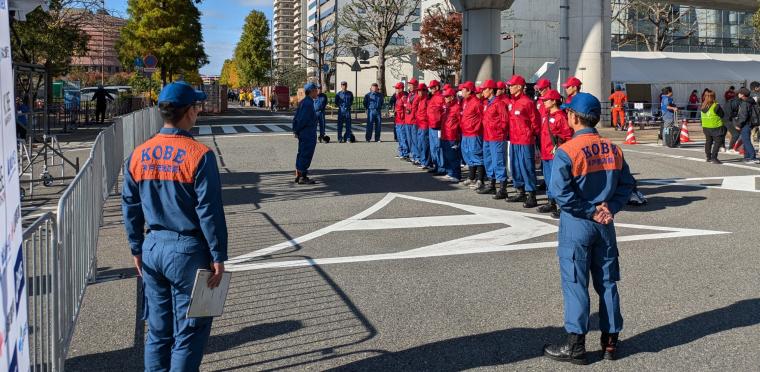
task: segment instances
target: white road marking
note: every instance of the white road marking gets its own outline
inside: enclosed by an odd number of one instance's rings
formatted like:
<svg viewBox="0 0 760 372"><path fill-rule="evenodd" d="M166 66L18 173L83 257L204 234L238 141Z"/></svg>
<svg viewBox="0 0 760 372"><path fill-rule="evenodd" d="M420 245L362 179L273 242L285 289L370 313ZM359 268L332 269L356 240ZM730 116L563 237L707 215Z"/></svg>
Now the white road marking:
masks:
<svg viewBox="0 0 760 372"><path fill-rule="evenodd" d="M233 258L226 262L226 266L229 271L242 271L271 268L308 266L355 262L432 257L556 247L557 241L515 244L533 238L556 233L559 227L543 222L539 220L553 220L550 216L541 215L439 201L393 193L389 193L376 204L350 218L294 239L246 254ZM462 222L457 225L494 224L502 224L508 227L405 251L393 253L269 262L249 263L254 259L281 251L304 243L332 232L397 228L420 228L438 226L452 226L456 220ZM455 216L424 217L412 219L407 218L367 220L366 218L386 206L394 199L404 199L452 207L471 213ZM730 232L628 224L620 223L615 226L627 228L648 230L659 232L617 237L620 242L725 234ZM419 220L414 224L411 220Z"/></svg>
<svg viewBox="0 0 760 372"><path fill-rule="evenodd" d="M239 132L233 127L235 126L222 126L222 129L225 134L235 134Z"/></svg>
<svg viewBox="0 0 760 372"><path fill-rule="evenodd" d="M210 126L200 126L199 125L198 130L199 135L208 135L212 134L212 131Z"/></svg>
<svg viewBox="0 0 760 372"><path fill-rule="evenodd" d="M247 124L249 125L244 125L244 129L245 128L251 133L260 133L263 131L256 126L257 125L253 125Z"/></svg>
<svg viewBox="0 0 760 372"><path fill-rule="evenodd" d="M651 152L635 150L631 149L629 146L624 148L624 153L629 152L642 154L659 156L677 159L687 160L700 162L705 163L704 159L690 157L656 152ZM751 166L747 165L739 164L728 163L724 162L722 165L736 168L747 169L755 171L760 172L760 167Z"/></svg>
<svg viewBox="0 0 760 372"><path fill-rule="evenodd" d="M266 127L270 129L274 132L285 132L285 129L282 128L276 125L272 124L267 124L269 125L263 125Z"/></svg>
<svg viewBox="0 0 760 372"><path fill-rule="evenodd" d="M725 177L684 178L686 179L673 178L669 179L657 179L639 180L638 182L646 184L671 185L676 185L699 188L719 189L752 192L760 192L756 187L756 179L760 177L760 176L727 176ZM720 180L722 181L720 186L699 183L696 181L711 181L714 180Z"/></svg>

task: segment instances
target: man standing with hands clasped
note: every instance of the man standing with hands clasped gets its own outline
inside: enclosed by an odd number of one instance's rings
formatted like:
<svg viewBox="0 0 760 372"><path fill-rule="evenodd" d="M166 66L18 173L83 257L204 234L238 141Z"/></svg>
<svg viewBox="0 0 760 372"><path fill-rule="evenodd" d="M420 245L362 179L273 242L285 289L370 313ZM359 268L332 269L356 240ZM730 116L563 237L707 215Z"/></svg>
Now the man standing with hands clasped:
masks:
<svg viewBox="0 0 760 372"><path fill-rule="evenodd" d="M577 364L586 364L585 336L588 332L590 302L588 288L590 271L593 286L599 297L599 327L602 333L600 341L604 359L614 360L618 341L618 335L623 325L616 283L620 278L617 243L613 218L628 201L635 182L623 157L622 150L607 139L600 137L595 128L600 119L601 107L598 98L586 93L577 93L571 102L562 106L567 112L569 125L575 132L572 139L561 146L555 153L549 187L561 211L558 236L558 254L564 304L564 325L568 335L564 343L544 346L544 355L555 360Z"/></svg>
<svg viewBox="0 0 760 372"><path fill-rule="evenodd" d="M213 273L207 284L212 288L219 286L227 257L227 229L221 197L221 183L214 152L206 146L194 140L190 132L201 109L200 102L206 99L206 95L183 82L175 82L164 87L159 95L158 104L164 124L159 133L135 149L125 163L122 196L122 208L125 227L134 261L144 285L144 299L143 318L148 320L148 334L145 342L144 367L145 371L197 371L201 362L204 348L211 330L212 317L186 318L197 269L210 269Z"/></svg>

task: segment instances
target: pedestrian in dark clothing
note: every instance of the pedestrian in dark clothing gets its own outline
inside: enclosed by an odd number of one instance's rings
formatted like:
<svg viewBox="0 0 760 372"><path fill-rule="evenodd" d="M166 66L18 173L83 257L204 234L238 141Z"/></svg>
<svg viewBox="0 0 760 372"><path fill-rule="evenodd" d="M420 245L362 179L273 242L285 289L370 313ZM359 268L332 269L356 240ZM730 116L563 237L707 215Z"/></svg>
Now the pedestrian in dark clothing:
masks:
<svg viewBox="0 0 760 372"><path fill-rule="evenodd" d="M705 93L703 102L700 108L701 122L704 134L706 139L705 146L706 161L716 164L722 164L718 159L719 149L724 146L725 136L727 131L722 119L724 112L722 108L716 101L716 94L712 90Z"/></svg>
<svg viewBox="0 0 760 372"><path fill-rule="evenodd" d="M738 109L736 127L740 134L740 137L743 143L745 153L744 156L744 162L748 164L760 164L760 160L756 159L756 153L751 138L751 131L752 127L751 123L755 102L750 96L750 91L746 88L741 88L738 93L738 96L740 101Z"/></svg>
<svg viewBox="0 0 760 372"><path fill-rule="evenodd" d="M738 113L740 102L740 98L735 98L727 102L727 106L724 110L725 115L724 118L724 125L730 135L729 145L726 152L733 153L737 153L734 148L736 143L739 139L740 135L738 130L736 128L736 121Z"/></svg>
<svg viewBox="0 0 760 372"><path fill-rule="evenodd" d="M103 123L105 118L107 103L114 100L113 96L105 90L103 86L99 85L91 100L92 101L96 101L96 105L95 122Z"/></svg>

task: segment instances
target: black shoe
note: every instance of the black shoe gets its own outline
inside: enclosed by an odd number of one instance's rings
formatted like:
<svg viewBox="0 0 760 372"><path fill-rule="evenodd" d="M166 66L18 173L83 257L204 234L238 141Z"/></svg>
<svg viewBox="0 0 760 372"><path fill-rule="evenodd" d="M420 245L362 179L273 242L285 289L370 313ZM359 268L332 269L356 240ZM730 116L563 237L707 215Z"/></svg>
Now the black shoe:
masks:
<svg viewBox="0 0 760 372"><path fill-rule="evenodd" d="M551 213L551 217L555 219L560 219L560 213L559 209L557 209Z"/></svg>
<svg viewBox="0 0 760 372"><path fill-rule="evenodd" d="M319 143L322 143L323 141L323 137L321 134L318 138Z"/></svg>
<svg viewBox="0 0 760 372"><path fill-rule="evenodd" d="M710 163L715 164L719 165L723 163L722 162L716 158L715 159L711 159Z"/></svg>
<svg viewBox="0 0 760 372"><path fill-rule="evenodd" d="M340 143L344 143L345 141L343 139L339 139L338 143L339 142Z"/></svg>
<svg viewBox="0 0 760 372"><path fill-rule="evenodd" d="M523 204L524 209L525 208L535 208L538 204L536 198L536 193L534 192L529 192L527 196L526 200Z"/></svg>
<svg viewBox="0 0 760 372"><path fill-rule="evenodd" d="M710 158L706 158L706 162L711 163L712 161L712 159Z"/></svg>
<svg viewBox="0 0 760 372"><path fill-rule="evenodd" d="M549 203L543 205L537 208L538 213L549 213L557 211L557 207L555 202L553 200L549 200Z"/></svg>
<svg viewBox="0 0 760 372"><path fill-rule="evenodd" d="M492 179L488 187L485 187L477 191L478 194L495 194L496 192L496 186L495 188L496 181Z"/></svg>
<svg viewBox="0 0 760 372"><path fill-rule="evenodd" d="M585 335L574 334L570 333L564 343L560 344L548 344L543 347L544 356L557 361L568 362L579 365L587 365L585 345Z"/></svg>
<svg viewBox="0 0 760 372"><path fill-rule="evenodd" d="M438 173L437 169L434 167L430 168L427 172L428 173Z"/></svg>
<svg viewBox="0 0 760 372"><path fill-rule="evenodd" d="M547 189L547 184L543 181L539 181L536 187L537 190L542 191L546 191Z"/></svg>
<svg viewBox="0 0 760 372"><path fill-rule="evenodd" d="M299 176L301 177L297 177L297 179L296 183L299 184L309 184L309 185L317 183L315 181L308 178L308 176Z"/></svg>
<svg viewBox="0 0 760 372"><path fill-rule="evenodd" d="M499 200L500 199L504 199L508 197L507 187L506 182L500 182L500 186L499 188L493 197L493 199Z"/></svg>
<svg viewBox="0 0 760 372"><path fill-rule="evenodd" d="M507 198L506 201L509 202L525 202L527 199L524 189L518 189L518 194Z"/></svg>
<svg viewBox="0 0 760 372"><path fill-rule="evenodd" d="M616 354L618 339L618 334L616 333L610 334L606 333L602 333L600 341L603 359L608 360L616 360Z"/></svg>

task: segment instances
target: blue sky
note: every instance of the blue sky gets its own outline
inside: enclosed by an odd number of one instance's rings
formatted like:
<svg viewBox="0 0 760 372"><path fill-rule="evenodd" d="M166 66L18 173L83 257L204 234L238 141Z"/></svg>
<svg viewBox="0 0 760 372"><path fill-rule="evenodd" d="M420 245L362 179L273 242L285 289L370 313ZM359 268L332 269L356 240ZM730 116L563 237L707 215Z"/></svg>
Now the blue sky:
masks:
<svg viewBox="0 0 760 372"><path fill-rule="evenodd" d="M201 19L205 49L206 53L209 57L209 64L201 68L201 74L215 75L220 73L224 60L232 57L235 45L239 39L245 18L252 9L263 11L269 20L272 16L273 0L205 0L199 6L202 15ZM110 11L114 11L116 16L127 17L127 0L106 0L106 8Z"/></svg>

